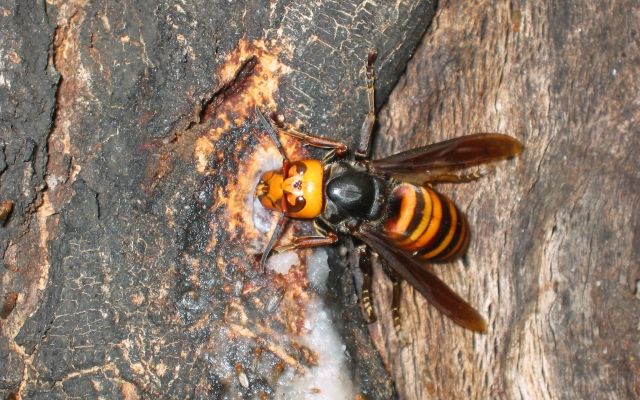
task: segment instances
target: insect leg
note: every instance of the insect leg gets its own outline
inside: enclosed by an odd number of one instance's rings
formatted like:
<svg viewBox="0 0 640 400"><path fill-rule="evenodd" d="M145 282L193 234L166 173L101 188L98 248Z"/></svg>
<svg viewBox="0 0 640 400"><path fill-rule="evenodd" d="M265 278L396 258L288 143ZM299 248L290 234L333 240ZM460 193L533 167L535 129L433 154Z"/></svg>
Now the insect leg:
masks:
<svg viewBox="0 0 640 400"><path fill-rule="evenodd" d="M366 87L368 102L368 112L360 131L360 143L355 153L356 157L361 158L366 158L369 154L369 150L373 128L376 120L375 109L375 77L373 68L373 64L377 57L378 53L377 49L371 49L367 58L366 71Z"/></svg>
<svg viewBox="0 0 640 400"><path fill-rule="evenodd" d="M273 252L281 252L293 250L298 249L310 248L330 245L336 243L338 239L337 235L331 232L327 232L326 236L305 236L294 238L290 243L283 245L278 246L273 248Z"/></svg>
<svg viewBox="0 0 640 400"><path fill-rule="evenodd" d="M389 277L392 283L392 296L391 313L394 330L402 346L408 345L408 339L402 327L402 320L400 312L402 293L402 278L388 263L384 258L380 257L383 268Z"/></svg>
<svg viewBox="0 0 640 400"><path fill-rule="evenodd" d="M400 310L402 293L401 280L394 274L389 274L393 284L392 303L392 316L394 328L398 337L403 338L402 320L401 319Z"/></svg>
<svg viewBox="0 0 640 400"><path fill-rule="evenodd" d="M313 220L313 225L314 229L319 236L326 236L330 233L330 229L326 222L321 218L323 217L318 217Z"/></svg>
<svg viewBox="0 0 640 400"><path fill-rule="evenodd" d="M341 156L345 155L348 149L347 144L343 142L323 137L312 135L290 128L285 130L281 130L282 133L296 138L302 141L304 144L324 149L330 150L330 152L324 157L326 162L334 156Z"/></svg>
<svg viewBox="0 0 640 400"><path fill-rule="evenodd" d="M341 156L347 153L348 148L346 144L342 142L330 139L312 135L292 129L278 129L279 132L296 138L302 141L307 145L330 150L330 152L325 158L331 159L334 155ZM260 122L275 143L278 149L285 160L287 159L286 155L277 135L276 130L274 127L261 112L257 106L254 111ZM277 121L270 118L277 126L283 124L279 117Z"/></svg>
<svg viewBox="0 0 640 400"><path fill-rule="evenodd" d="M377 319L372 302L372 280L373 274L370 249L364 243L355 248L358 253L359 267L363 275L363 279L361 297L361 305L368 323L374 323Z"/></svg>

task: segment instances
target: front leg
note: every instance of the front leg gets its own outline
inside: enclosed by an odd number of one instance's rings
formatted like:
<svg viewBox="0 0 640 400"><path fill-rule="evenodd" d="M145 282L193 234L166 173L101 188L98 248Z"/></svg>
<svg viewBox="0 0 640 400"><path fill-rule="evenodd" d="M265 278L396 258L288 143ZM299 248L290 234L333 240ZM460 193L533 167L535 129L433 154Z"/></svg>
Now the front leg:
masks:
<svg viewBox="0 0 640 400"><path fill-rule="evenodd" d="M278 253L299 249L311 248L325 246L335 244L338 240L337 235L331 232L327 232L326 236L305 236L294 238L287 244L274 247L273 251Z"/></svg>
<svg viewBox="0 0 640 400"><path fill-rule="evenodd" d="M348 148L346 143L336 140L301 132L293 128L284 126L284 117L281 115L274 115L273 118L274 123L278 126L278 130L282 133L300 140L306 145L316 147L327 150L330 150L328 154L324 157L324 161L327 162L335 156L341 157L347 154Z"/></svg>
<svg viewBox="0 0 640 400"><path fill-rule="evenodd" d="M324 137L316 136L295 130L295 129L290 128L285 130L279 130L285 134L299 139L306 145L321 148L330 151L322 158L325 163L330 161L335 156L342 157L347 153L348 147L346 143Z"/></svg>
<svg viewBox="0 0 640 400"><path fill-rule="evenodd" d="M336 234L330 230L330 227L320 218L313 219L313 225L317 235L313 236L306 236L295 238L288 244L279 246L273 249L278 252L290 251L291 250L318 247L331 245L337 242L338 238Z"/></svg>
<svg viewBox="0 0 640 400"><path fill-rule="evenodd" d="M279 140L274 125L276 125L277 131L301 140L304 144L328 150L331 150L324 158L325 162L336 156L344 156L348 150L346 143L339 141L312 135L298 131L292 128L288 129L281 129L284 118L280 115L273 116L268 120L256 106L255 112L260 122L275 143L285 161L287 158L283 148Z"/></svg>

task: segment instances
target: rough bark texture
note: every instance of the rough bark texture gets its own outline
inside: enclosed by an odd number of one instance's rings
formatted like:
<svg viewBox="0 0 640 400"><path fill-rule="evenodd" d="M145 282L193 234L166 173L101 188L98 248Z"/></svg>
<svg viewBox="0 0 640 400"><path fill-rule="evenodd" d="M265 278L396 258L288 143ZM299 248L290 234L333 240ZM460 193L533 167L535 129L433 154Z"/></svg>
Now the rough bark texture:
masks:
<svg viewBox="0 0 640 400"><path fill-rule="evenodd" d="M284 277L263 276L252 270L251 257L266 239L248 224L247 198L265 144L251 116L254 104L277 109L290 121L318 133L355 143L366 105L361 71L368 47L378 46L378 104L383 103L431 19L433 2L241 2L59 1L37 2L0 1L0 297L0 395L28 398L102 397L113 398L236 398L273 397L282 369L304 370L314 358L294 342L301 322L296 311L309 291L302 268ZM551 399L640 397L640 217L639 213L640 83L640 10L637 2L618 0L610 2L440 2L438 16L381 116L376 153L381 155L481 130L508 133L524 141L526 152L516 160L499 164L494 174L476 183L442 187L466 212L474 232L467 259L435 270L489 319L488 335L473 335L451 324L407 287L402 305L407 345L401 348L389 321L390 287L378 272L375 290L379 322L368 327L403 398L496 398ZM363 326L346 260L332 252L334 291L327 295L348 348L354 380L370 399L395 396Z"/></svg>
<svg viewBox="0 0 640 400"><path fill-rule="evenodd" d="M0 1L0 227L1 281L0 396L30 398L104 397L117 398L258 398L275 396L280 377L289 370L303 372L314 363L314 356L296 342L303 331L304 303L310 292L302 266L285 276L263 275L254 270L253 255L263 247L266 238L252 226L250 206L257 166L269 143L253 121L253 107L277 109L290 123L306 125L311 131L354 142L367 106L363 83L363 65L370 46L379 47L378 82L380 104L387 96L433 16L433 1L423 0L377 4L373 2L287 1L254 2L52 1L41 2ZM392 398L394 391L360 317L348 269L342 268L332 280L345 283L335 291L333 320L343 329L352 381L370 398Z"/></svg>
<svg viewBox="0 0 640 400"><path fill-rule="evenodd" d="M409 345L401 349L388 317L371 329L395 378L400 396L409 399L443 398L454 399L567 399L590 398L633 399L640 397L640 212L640 159L637 154L640 147L640 7L638 2L618 0L613 2L441 1L434 22L381 115L377 155L385 155L424 144L479 131L495 131L512 135L524 143L526 149L519 159L498 164L495 173L473 184L441 186L443 192L452 195L468 216L474 233L466 261L434 267L435 271L487 317L490 329L486 335L472 335L446 320L413 291L406 289L402 306ZM390 287L386 280L377 279L378 309L389 307Z"/></svg>

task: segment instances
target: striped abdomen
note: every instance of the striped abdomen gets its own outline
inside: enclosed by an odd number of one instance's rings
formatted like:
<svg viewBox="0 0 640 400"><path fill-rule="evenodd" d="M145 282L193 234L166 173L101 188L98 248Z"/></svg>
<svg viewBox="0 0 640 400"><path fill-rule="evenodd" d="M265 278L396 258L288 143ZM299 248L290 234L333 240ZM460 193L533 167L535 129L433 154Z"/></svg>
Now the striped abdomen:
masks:
<svg viewBox="0 0 640 400"><path fill-rule="evenodd" d="M463 254L469 243L469 231L466 219L451 200L428 187L421 187L406 183L401 183L393 189L390 197L384 229L385 234L393 240L398 247L408 251L420 259L432 261L445 261Z"/></svg>

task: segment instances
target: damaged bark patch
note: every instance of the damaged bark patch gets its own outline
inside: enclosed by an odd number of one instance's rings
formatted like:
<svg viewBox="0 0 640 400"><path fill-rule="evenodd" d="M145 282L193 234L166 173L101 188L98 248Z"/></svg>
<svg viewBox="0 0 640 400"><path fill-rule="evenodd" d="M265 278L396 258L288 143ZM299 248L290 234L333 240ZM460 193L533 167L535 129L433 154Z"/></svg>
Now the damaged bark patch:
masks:
<svg viewBox="0 0 640 400"><path fill-rule="evenodd" d="M237 398L274 397L281 378L322 364L324 353L306 344L310 290L306 285L304 252L291 268L272 278L253 270L254 253L261 251L273 221L270 214L256 216L253 200L255 180L262 170L282 165L277 152L253 118L254 107L283 113L288 123L302 123L346 141L347 127L359 127L366 104L360 71L367 51L374 43L386 56L380 66L381 93L388 93L431 16L425 1L384 4L320 1L310 5L279 1L263 5L232 2L216 8L189 2L48 1L0 7L0 52L8 57L0 59L0 198L15 202L0 232L0 304L8 293L18 293L14 308L9 300L0 338L0 395L25 398L104 397ZM392 387L377 360L363 367L358 361L363 350L372 352L371 342L363 340L346 347L350 364L339 376L356 376L370 399L392 397ZM325 320L359 320L328 311ZM364 333L366 328L350 323L346 334ZM300 147L284 141L292 157L302 153ZM316 383L312 393L326 388Z"/></svg>
<svg viewBox="0 0 640 400"><path fill-rule="evenodd" d="M280 80L291 69L280 61L280 55L285 49L269 45L263 41L250 42L243 40L236 51L229 55L219 74L223 83L206 101L200 113L201 117L198 128L198 137L196 141L194 154L197 161L197 170L202 174L207 168L206 161L210 156L212 149L212 143L217 140L234 125L239 125L249 118L253 118L253 112L256 106L272 109L276 108L275 97L277 93Z"/></svg>

